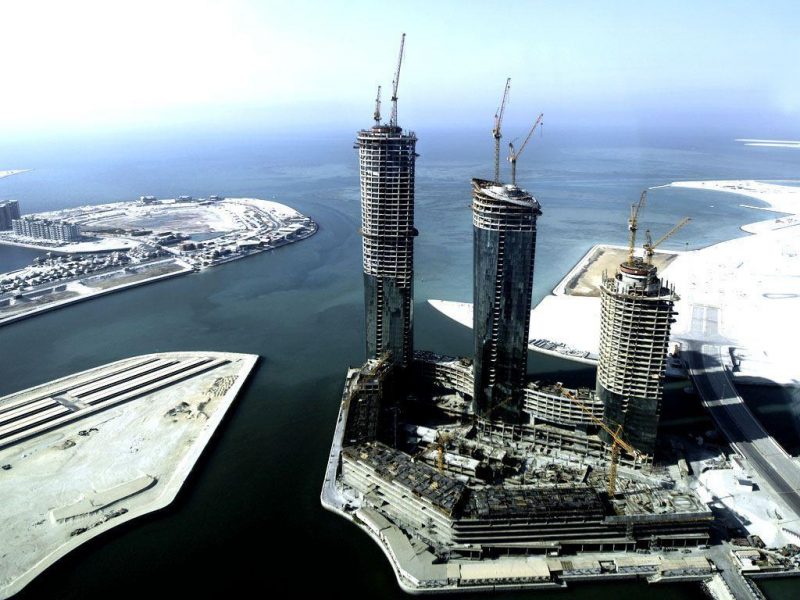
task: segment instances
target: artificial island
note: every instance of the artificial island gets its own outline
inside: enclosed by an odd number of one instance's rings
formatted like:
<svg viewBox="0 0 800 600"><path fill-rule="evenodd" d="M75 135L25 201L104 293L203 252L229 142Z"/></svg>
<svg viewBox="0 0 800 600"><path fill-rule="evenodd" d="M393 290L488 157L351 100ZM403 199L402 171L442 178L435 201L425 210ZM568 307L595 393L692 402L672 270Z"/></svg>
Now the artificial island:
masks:
<svg viewBox="0 0 800 600"><path fill-rule="evenodd" d="M227 198L214 195L205 198L183 196L173 199L159 199L153 196L141 196L138 201L86 206L21 216L17 200L0 202L0 243L34 248L46 253L30 265L7 273L0 273L0 326L8 323L75 302L149 283L183 275L270 250L307 238L317 232L317 225L313 220L290 207L274 201L251 198Z"/></svg>
<svg viewBox="0 0 800 600"><path fill-rule="evenodd" d="M348 371L321 494L322 505L357 525L375 541L389 559L401 589L413 593L564 587L575 581L644 578L649 582L698 581L716 598L756 598L758 591L744 573L792 570L791 543L783 554L766 550L756 535L731 545L725 534L728 516L702 494L693 470L710 468L678 442L665 450L658 433L671 328L679 292L660 277L652 241L641 257L634 253L636 218L646 196L632 207L630 244L600 280L599 348L595 389L573 389L560 382L532 382L528 375L528 345L538 218L544 213L537 198L516 183L515 164L527 141L511 154L511 183L500 180L499 141L509 82L495 117L495 178L472 178L474 276L472 322L475 352L469 357L443 356L413 348L413 245L418 232L414 224L415 134L397 125L397 85L403 54L403 40L393 86L391 118L381 122L379 87L372 128L358 131L367 362Z"/></svg>
<svg viewBox="0 0 800 600"><path fill-rule="evenodd" d="M85 542L127 521L171 504L257 362L256 355L216 352L168 352L131 357L84 371L0 398L0 507L0 531L4 543L0 568L0 599L12 596L53 563Z"/></svg>

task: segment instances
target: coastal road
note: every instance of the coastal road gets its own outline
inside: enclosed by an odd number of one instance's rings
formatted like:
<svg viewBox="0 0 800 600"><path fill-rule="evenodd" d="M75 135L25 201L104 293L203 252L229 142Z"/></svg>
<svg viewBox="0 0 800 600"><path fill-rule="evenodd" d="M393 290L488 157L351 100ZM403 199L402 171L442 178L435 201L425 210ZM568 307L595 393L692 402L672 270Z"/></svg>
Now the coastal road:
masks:
<svg viewBox="0 0 800 600"><path fill-rule="evenodd" d="M744 457L755 472L783 501L794 514L794 518L800 518L800 466L765 430L746 405L734 387L730 373L723 359L728 347L718 332L719 310L713 307L693 306L692 329L689 336L684 340L685 348L682 353L689 372L705 406L736 451Z"/></svg>

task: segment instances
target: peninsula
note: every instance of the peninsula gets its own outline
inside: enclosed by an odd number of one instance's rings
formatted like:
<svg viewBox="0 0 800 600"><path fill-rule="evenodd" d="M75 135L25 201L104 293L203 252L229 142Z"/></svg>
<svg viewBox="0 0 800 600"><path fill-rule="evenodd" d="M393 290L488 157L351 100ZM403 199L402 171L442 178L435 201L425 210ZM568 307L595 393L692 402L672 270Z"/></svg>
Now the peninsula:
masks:
<svg viewBox="0 0 800 600"><path fill-rule="evenodd" d="M186 274L269 250L307 238L317 231L316 223L290 207L273 201L249 198L221 198L217 196L198 199L186 196L176 199L159 200L151 196L142 196L138 202L122 202L74 208L23 216L32 222L68 223L79 231L79 239L72 241L35 239L12 232L0 232L0 243L39 249L47 253L25 268L0 274L0 325L5 324L65 305L136 286Z"/></svg>
<svg viewBox="0 0 800 600"><path fill-rule="evenodd" d="M255 355L212 352L174 352L137 356L107 364L0 398L0 538L4 539L0 567L0 599L15 594L59 558L90 539L122 523L164 507L172 502L259 358Z"/></svg>

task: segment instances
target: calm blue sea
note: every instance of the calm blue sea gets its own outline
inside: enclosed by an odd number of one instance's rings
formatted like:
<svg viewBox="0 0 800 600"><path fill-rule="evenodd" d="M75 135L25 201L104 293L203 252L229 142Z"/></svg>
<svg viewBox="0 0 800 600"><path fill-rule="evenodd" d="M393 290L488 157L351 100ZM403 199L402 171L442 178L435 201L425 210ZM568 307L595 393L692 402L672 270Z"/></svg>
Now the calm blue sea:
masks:
<svg viewBox="0 0 800 600"><path fill-rule="evenodd" d="M317 220L320 233L306 241L207 271L75 305L0 329L0 395L132 354L183 349L253 352L264 357L256 373L172 508L108 533L59 562L27 589L22 598L104 598L114 595L151 595L156 584L159 592L204 597L223 591L229 581L249 582L280 594L302 589L363 596L402 597L384 555L367 537L320 508L318 496L346 368L363 361L363 318L360 258L358 181L353 131L334 135L200 134L87 138L22 145L0 144L0 169L30 168L34 171L0 180L0 199L18 198L24 213L152 195L160 197L222 195L277 199ZM532 142L518 166L518 181L539 197L544 213L540 220L534 287L537 302L594 243L625 243L627 212L643 188L685 179L728 179L797 180L800 176L800 152L791 149L743 147L729 137L696 139L673 132L624 137L610 132L548 130ZM472 248L469 177L490 175L492 142L487 132L418 130L416 285L416 346L445 353L470 354L471 333L435 312L424 301L429 298L470 301ZM675 249L696 248L741 235L740 225L770 216L738 205L758 203L727 194L662 188L652 192L641 220L656 236L687 215L694 221L664 245ZM652 586L630 583L605 586L576 586L566 593L536 595L542 598L688 598L703 598L697 586ZM582 383L592 382L593 370L533 355L530 371ZM19 267L38 253L0 246L0 272ZM768 589L774 598L788 597L784 583ZM310 575L295 582L286 573L299 571ZM1 489L0 494L33 492ZM764 401L768 408L785 400Z"/></svg>

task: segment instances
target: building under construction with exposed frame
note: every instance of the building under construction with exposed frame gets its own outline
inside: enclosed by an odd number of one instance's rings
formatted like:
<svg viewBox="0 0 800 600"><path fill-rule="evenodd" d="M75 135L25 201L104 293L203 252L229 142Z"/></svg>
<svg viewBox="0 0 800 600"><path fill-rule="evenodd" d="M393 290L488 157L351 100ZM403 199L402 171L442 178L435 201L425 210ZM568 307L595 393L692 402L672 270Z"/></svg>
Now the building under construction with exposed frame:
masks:
<svg viewBox="0 0 800 600"><path fill-rule="evenodd" d="M599 400L603 403L605 420L622 426L631 444L642 452L652 456L655 451L656 437L661 405L671 324L674 320L674 303L678 298L673 289L664 284L658 276L656 267L639 259L622 263L614 277L603 276L601 290L601 329L596 393Z"/></svg>
<svg viewBox="0 0 800 600"><path fill-rule="evenodd" d="M366 352L368 358L375 358L388 353L392 362L405 367L410 364L413 351L413 256L414 237L418 234L414 224L416 137L413 132L405 132L397 125L397 92L404 49L405 34L403 35L393 86L391 118L388 123L381 123L379 86L374 115L375 126L358 132L356 146L358 150L361 198L362 238L365 306Z"/></svg>
<svg viewBox="0 0 800 600"><path fill-rule="evenodd" d="M665 474L632 461L609 464L612 444L598 436L606 393L629 381L630 362L610 354L628 351L635 357L648 352L649 367L663 373L662 335L668 335L672 297L648 276L641 283L621 278L605 284L603 327L609 330L602 396L527 380L528 313L531 305L537 218L542 213L536 198L514 184L501 184L496 166L495 180L473 179L475 357L469 360L413 351L412 338L415 137L396 125L396 99L403 45L393 90L392 117L388 125L380 124L380 91L376 101L375 126L359 132L357 144L360 166L367 362L348 373L321 497L323 505L358 524L383 546L406 590L449 589L466 585L552 583L558 578L547 566L534 572L503 571L506 561L494 560L490 572L467 576L469 564L516 555L562 556L584 552L620 552L651 548L696 546L708 542L712 512L690 492L676 490ZM637 333L641 342L630 346L623 338L637 322L649 331L650 325L639 313L653 317L654 331ZM644 422L629 401L626 433ZM660 396L660 386L627 387L645 398ZM500 120L496 115L495 140L499 140ZM640 293L628 306L626 295ZM647 443L649 433L636 442Z"/></svg>
<svg viewBox="0 0 800 600"><path fill-rule="evenodd" d="M414 238L417 234L414 224L415 145L416 138L413 132L404 132L398 126L377 124L358 133L357 144L359 156L362 224L361 228L363 256L367 356L374 358L386 352L390 353L395 361L404 366L409 365L413 348L413 254Z"/></svg>

